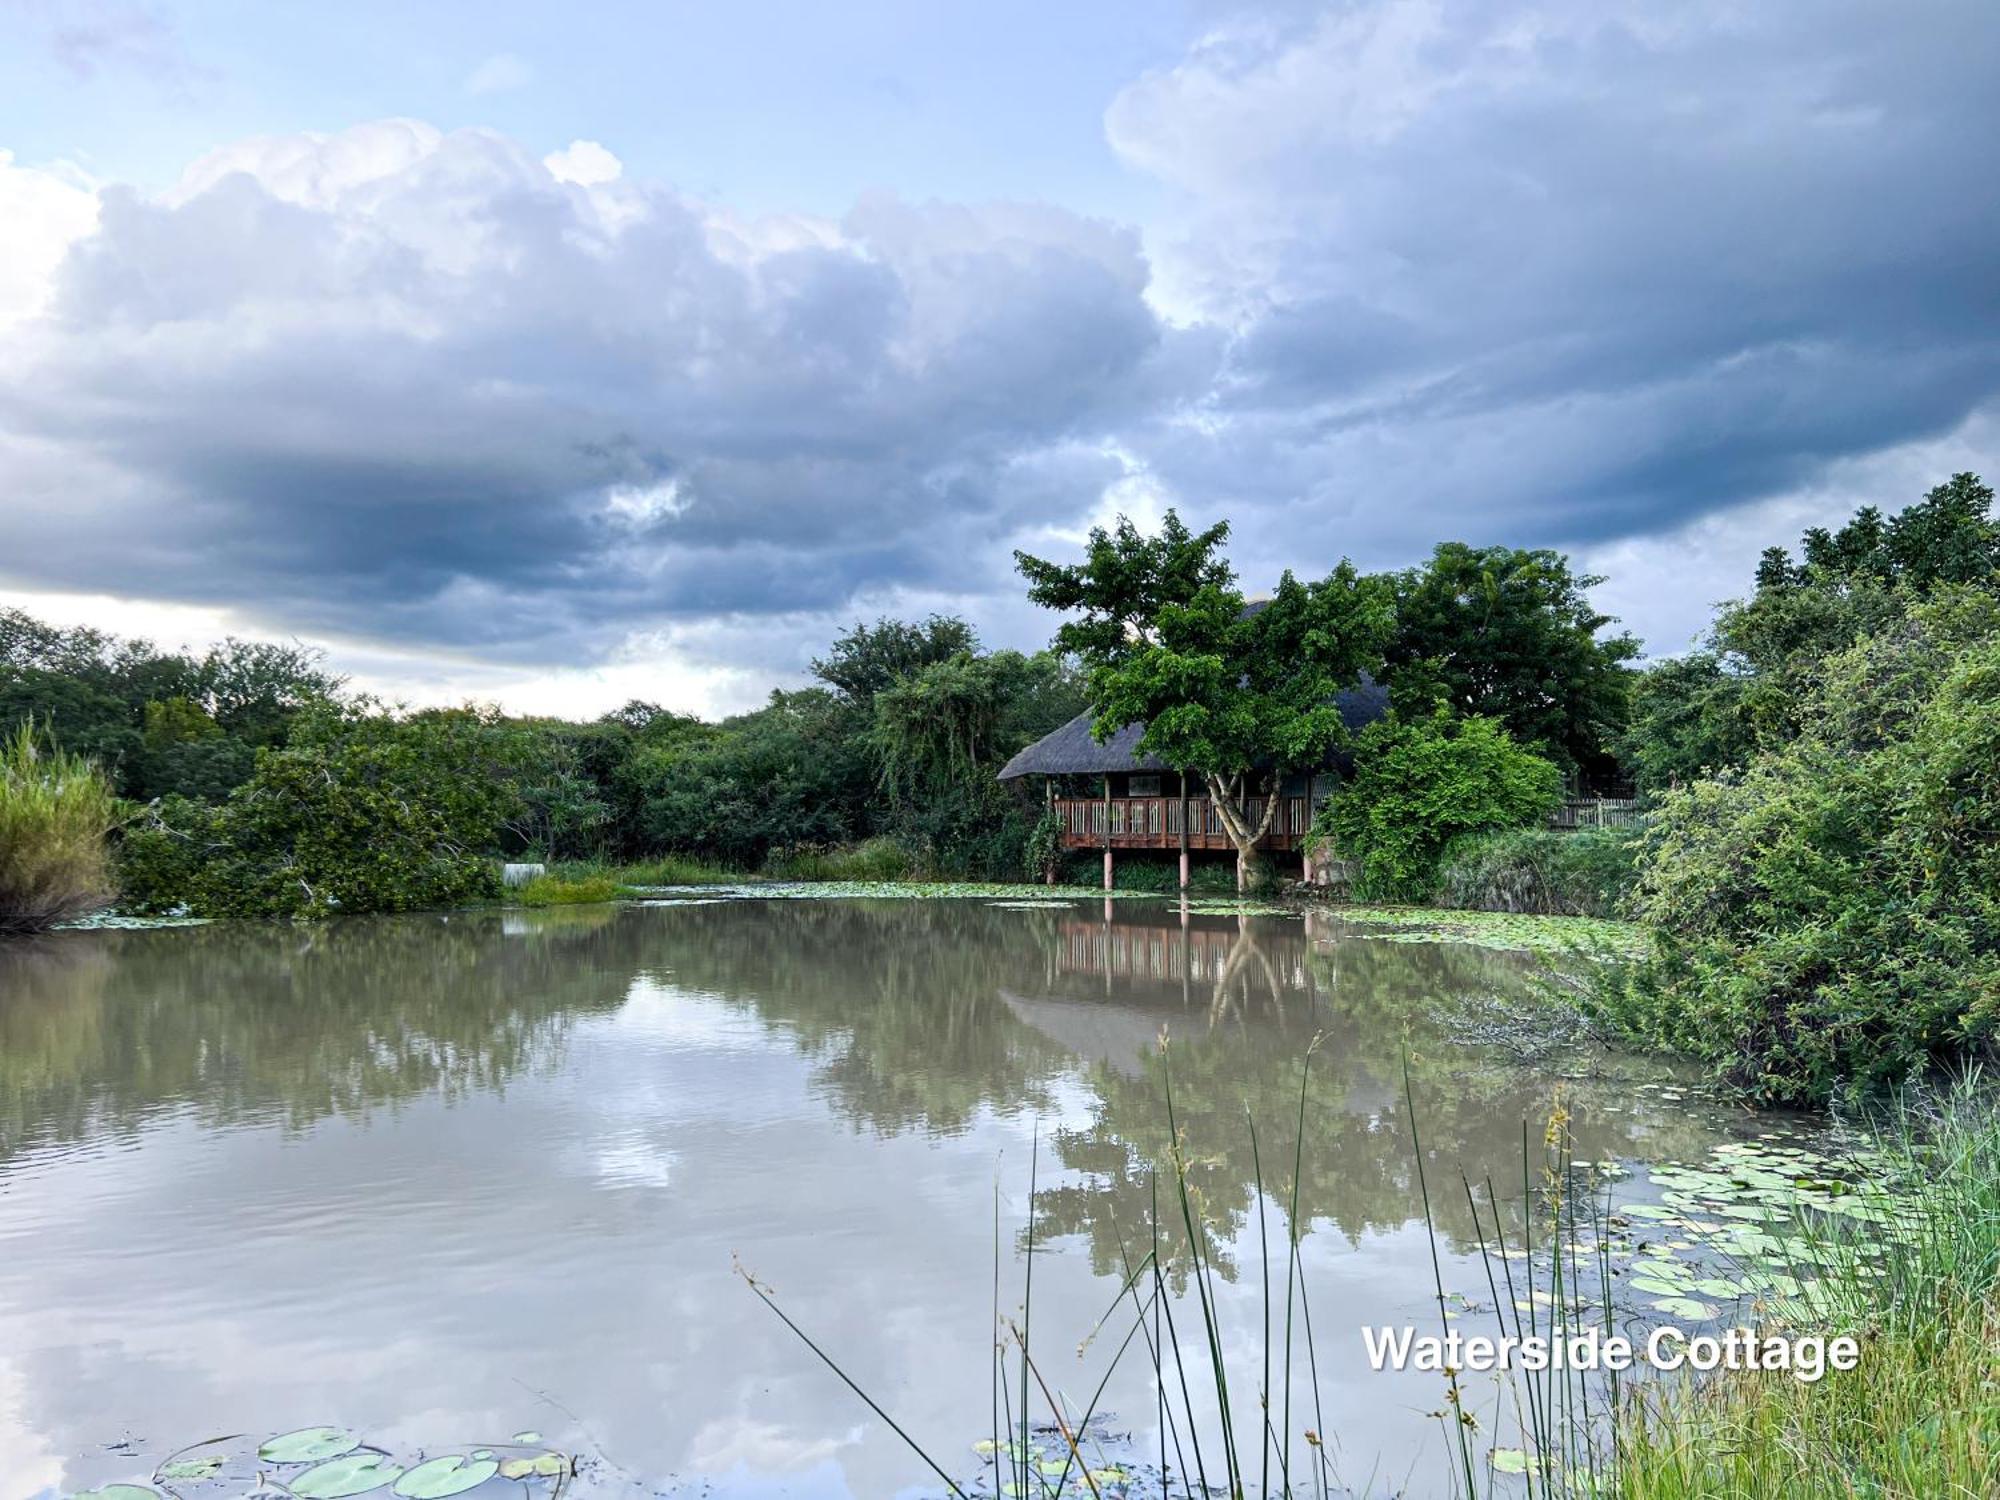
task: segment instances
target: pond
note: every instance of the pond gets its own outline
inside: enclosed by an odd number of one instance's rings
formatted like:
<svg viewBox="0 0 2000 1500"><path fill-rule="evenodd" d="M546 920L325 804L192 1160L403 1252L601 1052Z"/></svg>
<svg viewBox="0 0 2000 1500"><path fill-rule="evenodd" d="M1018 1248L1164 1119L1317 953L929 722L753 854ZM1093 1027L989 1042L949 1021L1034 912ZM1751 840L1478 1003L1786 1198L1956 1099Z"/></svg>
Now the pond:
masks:
<svg viewBox="0 0 2000 1500"><path fill-rule="evenodd" d="M1430 1494L1445 1461L1436 1374L1372 1372L1362 1356L1361 1325L1436 1321L1404 1057L1449 1279L1471 1286L1472 1227L1459 1177L1520 1185L1524 1128L1536 1141L1560 1099L1582 1160L1696 1161L1740 1125L1654 1063L1586 1054L1528 1066L1464 1025L1494 999L1527 994L1537 961L1521 952L1358 930L1328 916L1188 912L1169 902L800 899L754 896L611 906L65 934L0 949L0 1497L51 1495L148 1475L165 1455L205 1437L341 1423L398 1454L449 1453L526 1431L584 1460L580 1484L606 1493L837 1496L937 1492L924 1464L755 1297L737 1262L909 1432L972 1479L991 1420L997 1240L1003 1312L1020 1316L1023 1233L1036 1177L1032 1322L1042 1375L1084 1405L1117 1343L1087 1337L1114 1300L1170 1148L1162 1091L1166 1069L1214 1245L1219 1332L1247 1371L1259 1359L1260 1233L1283 1277L1283 1195L1260 1205L1248 1122L1255 1120L1267 1182L1289 1174L1304 1052L1315 1035L1299 1196L1327 1452L1342 1483ZM1142 1453L1158 1428L1152 1373L1142 1356L1114 1370L1103 1402Z"/></svg>

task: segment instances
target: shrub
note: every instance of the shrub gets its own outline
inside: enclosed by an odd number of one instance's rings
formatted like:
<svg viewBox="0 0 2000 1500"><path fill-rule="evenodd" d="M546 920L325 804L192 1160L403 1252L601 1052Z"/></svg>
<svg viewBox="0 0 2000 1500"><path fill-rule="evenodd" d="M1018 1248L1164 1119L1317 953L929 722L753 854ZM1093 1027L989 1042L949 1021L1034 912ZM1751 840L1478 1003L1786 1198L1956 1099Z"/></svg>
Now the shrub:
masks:
<svg viewBox="0 0 2000 1500"><path fill-rule="evenodd" d="M1646 833L1637 912L1659 931L1657 958L1598 997L1602 1013L1655 1041L1694 1052L1764 1101L1809 1104L1895 1082L1940 1062L1991 1051L2000 1032L2000 599L1968 592L1941 597L1829 661L1804 706L1800 739L1757 755L1741 773L1704 781L1664 797Z"/></svg>
<svg viewBox="0 0 2000 1500"><path fill-rule="evenodd" d="M1473 910L1610 917L1623 914L1637 878L1638 829L1613 828L1564 831L1542 828L1525 828L1465 837L1451 844L1443 860L1437 900L1440 905Z"/></svg>
<svg viewBox="0 0 2000 1500"><path fill-rule="evenodd" d="M800 848L773 852L764 872L774 879L809 881L895 881L909 878L916 864L909 851L892 838L878 837L848 848L824 849Z"/></svg>
<svg viewBox="0 0 2000 1500"><path fill-rule="evenodd" d="M503 818L514 806L511 785L500 772L490 719L465 711L420 714L406 720L325 710L300 719L286 748L262 752L251 780L214 807L176 798L162 799L144 824L127 832L120 853L120 876L128 901L139 911L184 906L203 915L310 916L452 905L499 893L495 854Z"/></svg>
<svg viewBox="0 0 2000 1500"><path fill-rule="evenodd" d="M515 893L519 904L532 907L543 907L607 902L615 899L620 889L619 882L607 875L569 879L544 875L530 880Z"/></svg>
<svg viewBox="0 0 2000 1500"><path fill-rule="evenodd" d="M108 782L88 760L40 745L30 725L22 724L0 746L0 933L34 932L82 915L106 903L111 891L106 841L116 818L116 802Z"/></svg>
<svg viewBox="0 0 2000 1500"><path fill-rule="evenodd" d="M1560 799L1563 778L1554 763L1515 743L1497 719L1460 716L1441 706L1426 716L1406 718L1393 713L1365 729L1354 750L1354 772L1331 798L1314 827L1314 840L1328 840L1358 868L1353 893L1363 900L1427 900L1437 889L1441 856L1455 840L1473 834L1528 825L1542 820Z"/></svg>

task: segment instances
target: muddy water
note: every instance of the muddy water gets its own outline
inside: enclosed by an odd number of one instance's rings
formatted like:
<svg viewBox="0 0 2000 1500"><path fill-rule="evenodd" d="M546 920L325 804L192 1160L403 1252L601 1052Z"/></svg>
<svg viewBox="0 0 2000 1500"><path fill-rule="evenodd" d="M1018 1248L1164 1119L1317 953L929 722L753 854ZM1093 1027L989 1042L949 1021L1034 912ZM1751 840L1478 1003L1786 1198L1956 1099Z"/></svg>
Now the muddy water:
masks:
<svg viewBox="0 0 2000 1500"><path fill-rule="evenodd" d="M874 1497L924 1488L922 1464L760 1304L731 1268L739 1261L911 1432L968 1474L990 1419L995 1245L1003 1246L1003 1313L1017 1311L1030 1170L1039 1174L1032 1324L1046 1378L1083 1402L1114 1341L1077 1348L1117 1291L1123 1255L1146 1236L1152 1172L1166 1161L1162 1029L1180 1118L1217 1248L1219 1322L1251 1385L1259 1345L1259 1228L1282 1276L1283 1218L1259 1211L1247 1118L1256 1119L1268 1177L1289 1169L1304 1047L1322 1033L1308 1090L1300 1202L1325 1431L1345 1483L1430 1493L1442 1463L1437 1376L1369 1371L1359 1325L1435 1318L1402 1059L1409 1068L1450 1276L1471 1246L1459 1174L1519 1184L1524 1121L1537 1136L1559 1094L1571 1112L1579 1157L1699 1157L1724 1123L1634 1060L1532 1067L1460 1039L1462 1003L1522 992L1531 962L1518 953L1363 937L1321 918L1184 915L1162 902L1013 909L976 900L754 900L65 935L0 949L0 1497L56 1494L148 1473L159 1456L209 1435L346 1423L396 1451L444 1451L529 1429L594 1460L587 1483L607 1491ZM1141 1354L1115 1370L1106 1400L1141 1447L1157 1426L1151 1373Z"/></svg>

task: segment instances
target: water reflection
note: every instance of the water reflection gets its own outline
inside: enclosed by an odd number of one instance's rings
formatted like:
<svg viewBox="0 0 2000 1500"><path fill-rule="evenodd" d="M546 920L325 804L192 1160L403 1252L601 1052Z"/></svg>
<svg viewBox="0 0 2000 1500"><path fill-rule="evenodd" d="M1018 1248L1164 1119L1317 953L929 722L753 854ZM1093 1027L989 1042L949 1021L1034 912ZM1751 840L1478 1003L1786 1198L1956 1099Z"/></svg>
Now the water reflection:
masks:
<svg viewBox="0 0 2000 1500"><path fill-rule="evenodd" d="M1717 1123L1631 1091L1615 1059L1562 1079L1461 1043L1449 1022L1455 997L1518 990L1530 977L1519 955L1362 938L1318 920L1201 915L1158 902L1008 910L972 901L757 901L77 935L0 948L0 1452L0 1497L123 1477L133 1466L102 1445L129 1431L148 1453L213 1432L344 1420L418 1445L533 1426L654 1481L708 1474L724 1491L883 1495L920 1478L915 1462L730 1279L738 1253L923 1436L959 1453L984 1426L996 1184L1004 1236L1021 1234L1031 1137L1042 1141L1037 1320L1071 1337L1094 1323L1167 1160L1166 1070L1226 1276L1255 1262L1253 1117L1269 1189L1288 1197L1304 1048L1321 1036L1306 1096L1301 1209L1310 1218L1315 1318L1336 1331L1424 1304L1429 1264L1410 1250L1417 1202L1405 1056L1432 1182L1519 1180L1523 1121L1536 1131L1561 1090L1584 1156L1692 1155ZM1345 1343L1331 1379L1360 1472L1421 1464L1433 1391L1358 1372ZM1152 1400L1135 1366L1111 1392L1139 1425ZM1448 1192L1438 1199L1447 1237L1470 1232Z"/></svg>

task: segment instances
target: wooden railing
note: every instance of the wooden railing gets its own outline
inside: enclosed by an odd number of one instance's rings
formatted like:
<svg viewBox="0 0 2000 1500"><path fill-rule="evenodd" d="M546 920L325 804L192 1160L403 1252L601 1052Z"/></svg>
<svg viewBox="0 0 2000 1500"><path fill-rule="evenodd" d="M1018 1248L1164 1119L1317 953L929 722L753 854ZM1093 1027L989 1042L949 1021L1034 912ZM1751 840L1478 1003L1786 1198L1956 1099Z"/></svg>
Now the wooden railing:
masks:
<svg viewBox="0 0 2000 1500"><path fill-rule="evenodd" d="M1109 847L1177 849L1181 844L1183 803L1179 797L1104 798L1057 798L1054 803L1066 848L1096 848ZM1234 848L1209 797L1189 797L1186 801L1187 845L1193 849L1225 849ZM1311 826L1311 806L1307 796L1286 796L1282 800L1264 844L1268 847L1286 849L1298 847ZM1246 816L1253 825L1262 819L1267 798L1251 798L1246 805Z"/></svg>
<svg viewBox="0 0 2000 1500"><path fill-rule="evenodd" d="M1568 830L1601 827L1623 827L1639 822L1641 806L1636 799L1581 797L1567 798L1549 818L1548 825L1551 829Z"/></svg>

